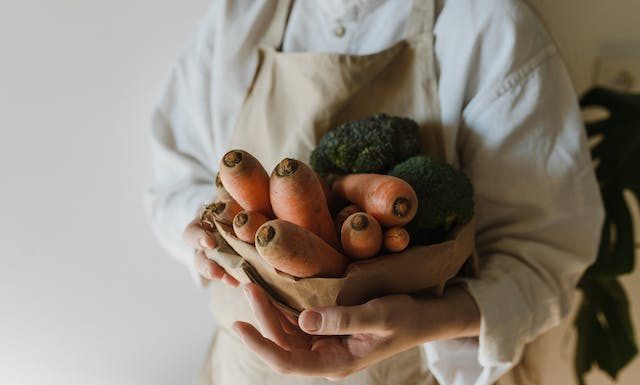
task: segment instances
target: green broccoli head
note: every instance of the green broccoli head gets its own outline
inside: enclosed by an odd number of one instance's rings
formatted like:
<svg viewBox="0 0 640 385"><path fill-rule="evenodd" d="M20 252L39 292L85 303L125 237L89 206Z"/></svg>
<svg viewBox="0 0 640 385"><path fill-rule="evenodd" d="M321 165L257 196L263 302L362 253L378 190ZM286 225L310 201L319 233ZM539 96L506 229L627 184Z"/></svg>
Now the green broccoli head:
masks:
<svg viewBox="0 0 640 385"><path fill-rule="evenodd" d="M414 156L399 164L389 174L404 180L414 188L418 197L418 208L416 216L406 227L411 234L413 243L422 244L436 243L442 241L448 232L453 226L465 224L470 221L474 214L473 187L468 177L461 171L457 170L447 163L434 160L425 156Z"/></svg>
<svg viewBox="0 0 640 385"><path fill-rule="evenodd" d="M365 119L343 123L325 135L311 155L310 162L312 168L321 174L368 173L384 173L391 169L394 165L414 155L418 155L420 145L419 128L416 122L410 119L395 117L384 114L377 114Z"/></svg>

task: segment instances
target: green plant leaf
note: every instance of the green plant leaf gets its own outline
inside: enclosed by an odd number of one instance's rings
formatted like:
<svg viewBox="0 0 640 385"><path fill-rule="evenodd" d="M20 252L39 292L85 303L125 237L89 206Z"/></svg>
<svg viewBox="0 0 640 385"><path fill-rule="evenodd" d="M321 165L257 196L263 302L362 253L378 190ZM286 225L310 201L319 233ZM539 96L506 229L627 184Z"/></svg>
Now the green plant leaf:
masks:
<svg viewBox="0 0 640 385"><path fill-rule="evenodd" d="M596 262L585 273L577 286L583 291L583 301L574 322L577 332L576 352L574 366L579 384L584 385L584 376L594 364L615 379L622 368L632 361L638 352L626 294L616 277L633 271L635 259L635 248L631 215L623 194L625 189L630 190L636 197L640 197L640 94L626 94L596 87L583 96L581 106L602 106L608 110L610 116L601 122L586 124L587 134L603 136L592 152L592 157L599 161L596 170L606 214L601 233L601 241Z"/></svg>
<svg viewBox="0 0 640 385"><path fill-rule="evenodd" d="M602 231L602 236L598 256L596 262L586 271L586 276L591 277L614 277L622 274L626 274L633 271L635 258L634 251L633 225L631 215L621 190L616 190L611 188L601 192L606 213L606 219ZM610 235L615 232L614 238Z"/></svg>

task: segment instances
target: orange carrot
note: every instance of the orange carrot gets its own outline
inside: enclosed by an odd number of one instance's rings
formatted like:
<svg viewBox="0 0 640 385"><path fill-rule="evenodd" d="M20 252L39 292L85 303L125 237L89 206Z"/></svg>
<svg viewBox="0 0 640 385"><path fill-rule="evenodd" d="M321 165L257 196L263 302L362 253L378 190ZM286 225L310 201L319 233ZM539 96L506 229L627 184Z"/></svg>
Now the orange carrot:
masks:
<svg viewBox="0 0 640 385"><path fill-rule="evenodd" d="M337 229L342 229L342 226L346 219L352 214L363 211L358 206L351 204L341 209L336 215L335 220L335 224Z"/></svg>
<svg viewBox="0 0 640 385"><path fill-rule="evenodd" d="M408 183L396 177L377 174L349 174L335 181L333 185L333 191L338 195L356 204L374 217L385 227L401 226L412 220L416 213L418 204L416 193Z"/></svg>
<svg viewBox="0 0 640 385"><path fill-rule="evenodd" d="M336 277L342 275L348 263L347 258L312 232L293 223L280 219L265 222L256 232L255 241L256 249L261 256L276 269L299 278L318 277Z"/></svg>
<svg viewBox="0 0 640 385"><path fill-rule="evenodd" d="M269 196L269 176L257 159L250 154L242 150L232 150L225 154L220 163L220 170L219 174L222 183L231 196L246 210L253 211L258 211L269 218L273 215Z"/></svg>
<svg viewBox="0 0 640 385"><path fill-rule="evenodd" d="M328 208L331 210L335 202L334 196L329 185L325 179L317 173L314 170L314 173L320 184L327 203Z"/></svg>
<svg viewBox="0 0 640 385"><path fill-rule="evenodd" d="M249 211L243 210L236 214L233 221L233 228L237 238L245 242L254 244L255 234L258 228L269 220L264 215L256 211Z"/></svg>
<svg viewBox="0 0 640 385"><path fill-rule="evenodd" d="M385 247L388 251L395 252L400 252L404 250L408 245L410 240L410 236L408 232L405 228L401 227L391 227L384 232L383 242Z"/></svg>
<svg viewBox="0 0 640 385"><path fill-rule="evenodd" d="M364 212L359 212L350 215L345 221L341 229L341 239L344 252L350 257L357 259L366 259L374 256L379 252L382 245L382 230L380 225L374 217Z"/></svg>
<svg viewBox="0 0 640 385"><path fill-rule="evenodd" d="M222 201L226 200L233 199L226 189L224 187L220 178L220 173L218 172L215 179L216 199Z"/></svg>
<svg viewBox="0 0 640 385"><path fill-rule="evenodd" d="M271 175L270 190L271 203L275 214L277 218L286 220L296 224L314 233L335 248L339 247L337 235L334 225L321 184L312 169L301 161L286 158L277 165Z"/></svg>
<svg viewBox="0 0 640 385"><path fill-rule="evenodd" d="M217 201L206 206L201 216L201 222L207 224L210 228L215 220L228 225L232 225L233 220L236 214L242 210L242 207L232 199L224 201Z"/></svg>

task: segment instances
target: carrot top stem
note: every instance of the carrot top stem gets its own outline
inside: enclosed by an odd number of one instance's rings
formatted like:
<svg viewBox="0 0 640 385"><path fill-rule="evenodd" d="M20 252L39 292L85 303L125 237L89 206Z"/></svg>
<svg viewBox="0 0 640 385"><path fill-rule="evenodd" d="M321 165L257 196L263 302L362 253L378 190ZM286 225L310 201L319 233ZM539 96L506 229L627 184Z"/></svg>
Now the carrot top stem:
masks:
<svg viewBox="0 0 640 385"><path fill-rule="evenodd" d="M294 174L298 168L299 165L297 160L289 158L284 158L276 167L276 175L280 177L288 176Z"/></svg>
<svg viewBox="0 0 640 385"><path fill-rule="evenodd" d="M275 236L275 229L271 226L262 226L256 235L256 239L259 245L262 246L266 246Z"/></svg>
<svg viewBox="0 0 640 385"><path fill-rule="evenodd" d="M226 203L224 202L215 202L211 207L212 211L216 214L219 214L223 212L226 206Z"/></svg>
<svg viewBox="0 0 640 385"><path fill-rule="evenodd" d="M401 198L396 199L393 205L393 214L397 216L402 217L406 216L411 210L411 204L409 200L405 198L401 197Z"/></svg>
<svg viewBox="0 0 640 385"><path fill-rule="evenodd" d="M351 227L355 230L359 231L363 230L367 228L369 223L368 219L365 215L359 214L354 217L351 221Z"/></svg>
<svg viewBox="0 0 640 385"><path fill-rule="evenodd" d="M242 212L236 215L234 221L235 225L239 227L245 225L248 219L248 215L246 213Z"/></svg>
<svg viewBox="0 0 640 385"><path fill-rule="evenodd" d="M240 163L242 161L243 157L242 153L239 151L233 150L228 152L224 155L223 160L224 164L228 167L233 167Z"/></svg>
<svg viewBox="0 0 640 385"><path fill-rule="evenodd" d="M201 214L200 218L200 222L203 227L208 230L211 231L215 229L214 219L215 221L215 219L213 214L215 205L214 203L210 204L207 204L204 208Z"/></svg>

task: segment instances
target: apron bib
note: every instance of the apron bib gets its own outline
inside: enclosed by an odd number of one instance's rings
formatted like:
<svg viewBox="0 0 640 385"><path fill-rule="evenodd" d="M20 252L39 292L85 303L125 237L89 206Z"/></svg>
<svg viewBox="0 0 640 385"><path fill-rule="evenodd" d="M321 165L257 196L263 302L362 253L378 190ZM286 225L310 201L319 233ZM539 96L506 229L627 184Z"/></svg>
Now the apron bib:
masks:
<svg viewBox="0 0 640 385"><path fill-rule="evenodd" d="M259 59L257 69L232 135L229 149L236 148L245 150L253 154L269 173L285 156L308 162L310 154L322 136L333 127L345 121L364 118L375 113L384 113L412 118L421 126L422 151L433 157L444 159L433 45L434 0L415 0L412 12L407 24L406 39L381 52L368 55L349 55L306 52L298 53L279 52L292 0L279 0L271 24L259 49ZM245 347L231 329L232 322L240 320L256 324L252 313L241 291L213 280L210 284L211 294L211 307L218 326L204 367L197 382L201 385L254 385L258 384L301 385L332 384L367 385L387 384L400 385L437 384L428 371L422 349L417 347L396 355L340 381L329 381L322 378L279 375L266 366L258 357Z"/></svg>

